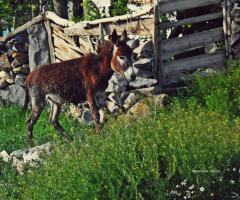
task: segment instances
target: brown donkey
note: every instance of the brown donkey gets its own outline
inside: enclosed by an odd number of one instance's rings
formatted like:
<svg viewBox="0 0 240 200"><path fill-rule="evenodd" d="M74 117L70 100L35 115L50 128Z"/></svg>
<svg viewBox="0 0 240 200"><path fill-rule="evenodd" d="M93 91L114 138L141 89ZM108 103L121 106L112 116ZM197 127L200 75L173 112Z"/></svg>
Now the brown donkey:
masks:
<svg viewBox="0 0 240 200"><path fill-rule="evenodd" d="M132 66L132 50L126 43L127 35L126 31L123 32L119 40L116 31L114 29L110 41L107 41L100 47L98 55L90 53L82 57L57 63L53 63L40 66L30 73L26 80L25 97L25 103L22 112L26 111L29 101L32 108L31 113L26 122L28 138L28 142L32 142L33 135L32 133L34 125L45 107L46 101L50 102L51 110L49 121L61 135L71 141L72 139L65 131L59 123L58 117L60 113L60 109L62 104L67 102L76 104L87 100L93 114L95 123L96 131L99 132L98 124L100 123L100 117L96 101L97 96L104 92L108 85L108 81L114 72L118 72L122 76L126 78L130 81L135 80L136 76Z"/></svg>

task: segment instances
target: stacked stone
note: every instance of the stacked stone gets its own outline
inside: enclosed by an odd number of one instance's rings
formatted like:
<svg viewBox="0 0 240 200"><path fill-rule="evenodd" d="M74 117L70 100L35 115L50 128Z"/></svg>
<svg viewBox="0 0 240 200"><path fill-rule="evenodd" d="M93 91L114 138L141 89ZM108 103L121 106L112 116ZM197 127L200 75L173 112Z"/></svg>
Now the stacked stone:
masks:
<svg viewBox="0 0 240 200"><path fill-rule="evenodd" d="M28 43L22 42L21 39L16 38L11 40L10 40L4 45L2 44L0 48L0 94L1 98L5 99L9 99L10 102L20 103L21 102L20 97L24 95L24 91L22 87L24 84L26 78L30 71L28 63ZM13 94L11 95L9 97L9 94Z"/></svg>
<svg viewBox="0 0 240 200"><path fill-rule="evenodd" d="M105 92L105 95L98 98L98 105L101 109L100 108L101 121L105 118L106 113L113 115L117 114L122 111L126 111L136 103L144 96L150 96L154 94L160 94L161 88L157 85L157 81L154 77L153 70L153 43L150 37L129 36L132 38L128 40L127 43L133 50L133 68L137 75L137 77L135 81L130 82L126 79L122 77L117 73L114 73L110 80L109 79L108 87ZM70 105L70 109L69 116L76 118L81 122L92 123L93 121L93 116L89 107L86 103L84 103L77 106Z"/></svg>

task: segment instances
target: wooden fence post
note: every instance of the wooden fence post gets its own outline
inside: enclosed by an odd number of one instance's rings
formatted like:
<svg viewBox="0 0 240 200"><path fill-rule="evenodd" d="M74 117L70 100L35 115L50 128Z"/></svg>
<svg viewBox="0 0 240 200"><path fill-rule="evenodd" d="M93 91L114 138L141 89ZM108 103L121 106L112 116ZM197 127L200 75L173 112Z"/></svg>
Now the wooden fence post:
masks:
<svg viewBox="0 0 240 200"><path fill-rule="evenodd" d="M155 79L159 80L158 81L158 85L162 87L163 85L163 73L162 66L161 51L162 53L161 42L160 26L159 22L160 22L159 8L158 1L155 1L154 8L154 32L153 37L154 55L154 73Z"/></svg>
<svg viewBox="0 0 240 200"><path fill-rule="evenodd" d="M45 18L45 22L44 22L46 30L47 30L48 40L49 49L50 55L50 59L51 63L55 63L56 61L55 56L53 43L52 36L52 32L50 22L50 20Z"/></svg>
<svg viewBox="0 0 240 200"><path fill-rule="evenodd" d="M223 3L223 25L225 41L226 55L226 56L228 59L232 59L231 50L232 52L231 45L231 0L224 0Z"/></svg>

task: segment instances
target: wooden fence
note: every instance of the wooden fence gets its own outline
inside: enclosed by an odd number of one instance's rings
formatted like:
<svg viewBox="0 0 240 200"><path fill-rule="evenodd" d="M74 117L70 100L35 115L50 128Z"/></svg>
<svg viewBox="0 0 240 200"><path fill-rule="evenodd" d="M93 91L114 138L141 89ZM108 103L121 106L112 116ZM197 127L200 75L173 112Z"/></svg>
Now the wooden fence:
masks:
<svg viewBox="0 0 240 200"><path fill-rule="evenodd" d="M58 17L53 12L46 12L39 16L5 36L0 37L0 42L4 42L19 33L25 30L29 26L44 21L48 34L51 62L54 62L69 59L83 55L88 51L88 47L86 47L91 40L86 41L82 40L80 36L98 35L102 40L104 35L110 35L115 28L120 35L125 28L130 34L141 35L152 35L154 44L154 71L155 77L159 82L160 86L165 87L174 81L179 80L183 77L186 77L186 72L205 67L217 66L221 67L226 65L226 59L230 58L231 46L230 38L231 30L231 20L230 16L232 0L169 0L165 1L156 2L151 9L144 10L139 13L102 19L88 22L75 23ZM164 30L184 25L198 23L215 19L222 19L223 23L221 27L179 37L164 40L162 36ZM172 22L164 23L160 20L160 16L168 13L181 11L189 9L200 8L204 6L213 6L219 4L223 7L222 11L189 18ZM205 46L211 43L216 43L220 41L225 41L226 50L219 50L213 53L204 54L177 60L171 59L177 54ZM146 16L146 14L154 14L153 17ZM77 42L76 40L75 36L77 36Z"/></svg>
<svg viewBox="0 0 240 200"><path fill-rule="evenodd" d="M205 67L217 66L220 67L224 66L231 50L230 39L230 26L231 22L230 17L230 11L231 1L225 0L223 2L223 11L185 19L170 23L162 23L159 16L168 13L207 6L211 6L222 3L222 0L170 0L168 1L162 1L155 5L154 10L154 45L154 70L156 78L159 80L159 84L163 87L168 85L174 81L179 80L183 77L186 77L185 72ZM223 18L223 26L219 28L213 29L184 36L163 40L162 34L163 30L179 26L207 21L222 18ZM182 59L173 61L167 61L177 54L187 51L206 46L207 44L219 42L225 40L226 50L219 50L215 52Z"/></svg>

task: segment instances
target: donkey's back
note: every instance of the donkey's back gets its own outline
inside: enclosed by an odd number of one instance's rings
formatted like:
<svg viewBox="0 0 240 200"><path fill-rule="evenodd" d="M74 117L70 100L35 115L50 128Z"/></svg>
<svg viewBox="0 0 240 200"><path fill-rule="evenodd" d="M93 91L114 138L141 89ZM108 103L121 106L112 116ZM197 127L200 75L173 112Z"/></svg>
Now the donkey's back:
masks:
<svg viewBox="0 0 240 200"><path fill-rule="evenodd" d="M96 94L106 89L108 82L114 71L118 72L123 76L129 79L135 79L135 73L131 74L132 65L131 58L131 48L125 43L126 37L126 31L122 35L122 39L119 41L115 30L113 33L111 42L106 42L101 51L98 55L90 53L83 57L57 63L53 63L41 66L32 71L27 78L25 91L26 91L25 103L23 109L25 111L29 101L32 107L31 113L26 122L28 135L28 141L31 142L33 136L32 133L34 125L41 114L47 101L51 104L51 112L49 122L65 137L72 142L72 139L65 131L59 123L58 118L62 104L66 102L77 104L87 99L93 114L97 132L98 130L99 117L100 118L96 102Z"/></svg>

